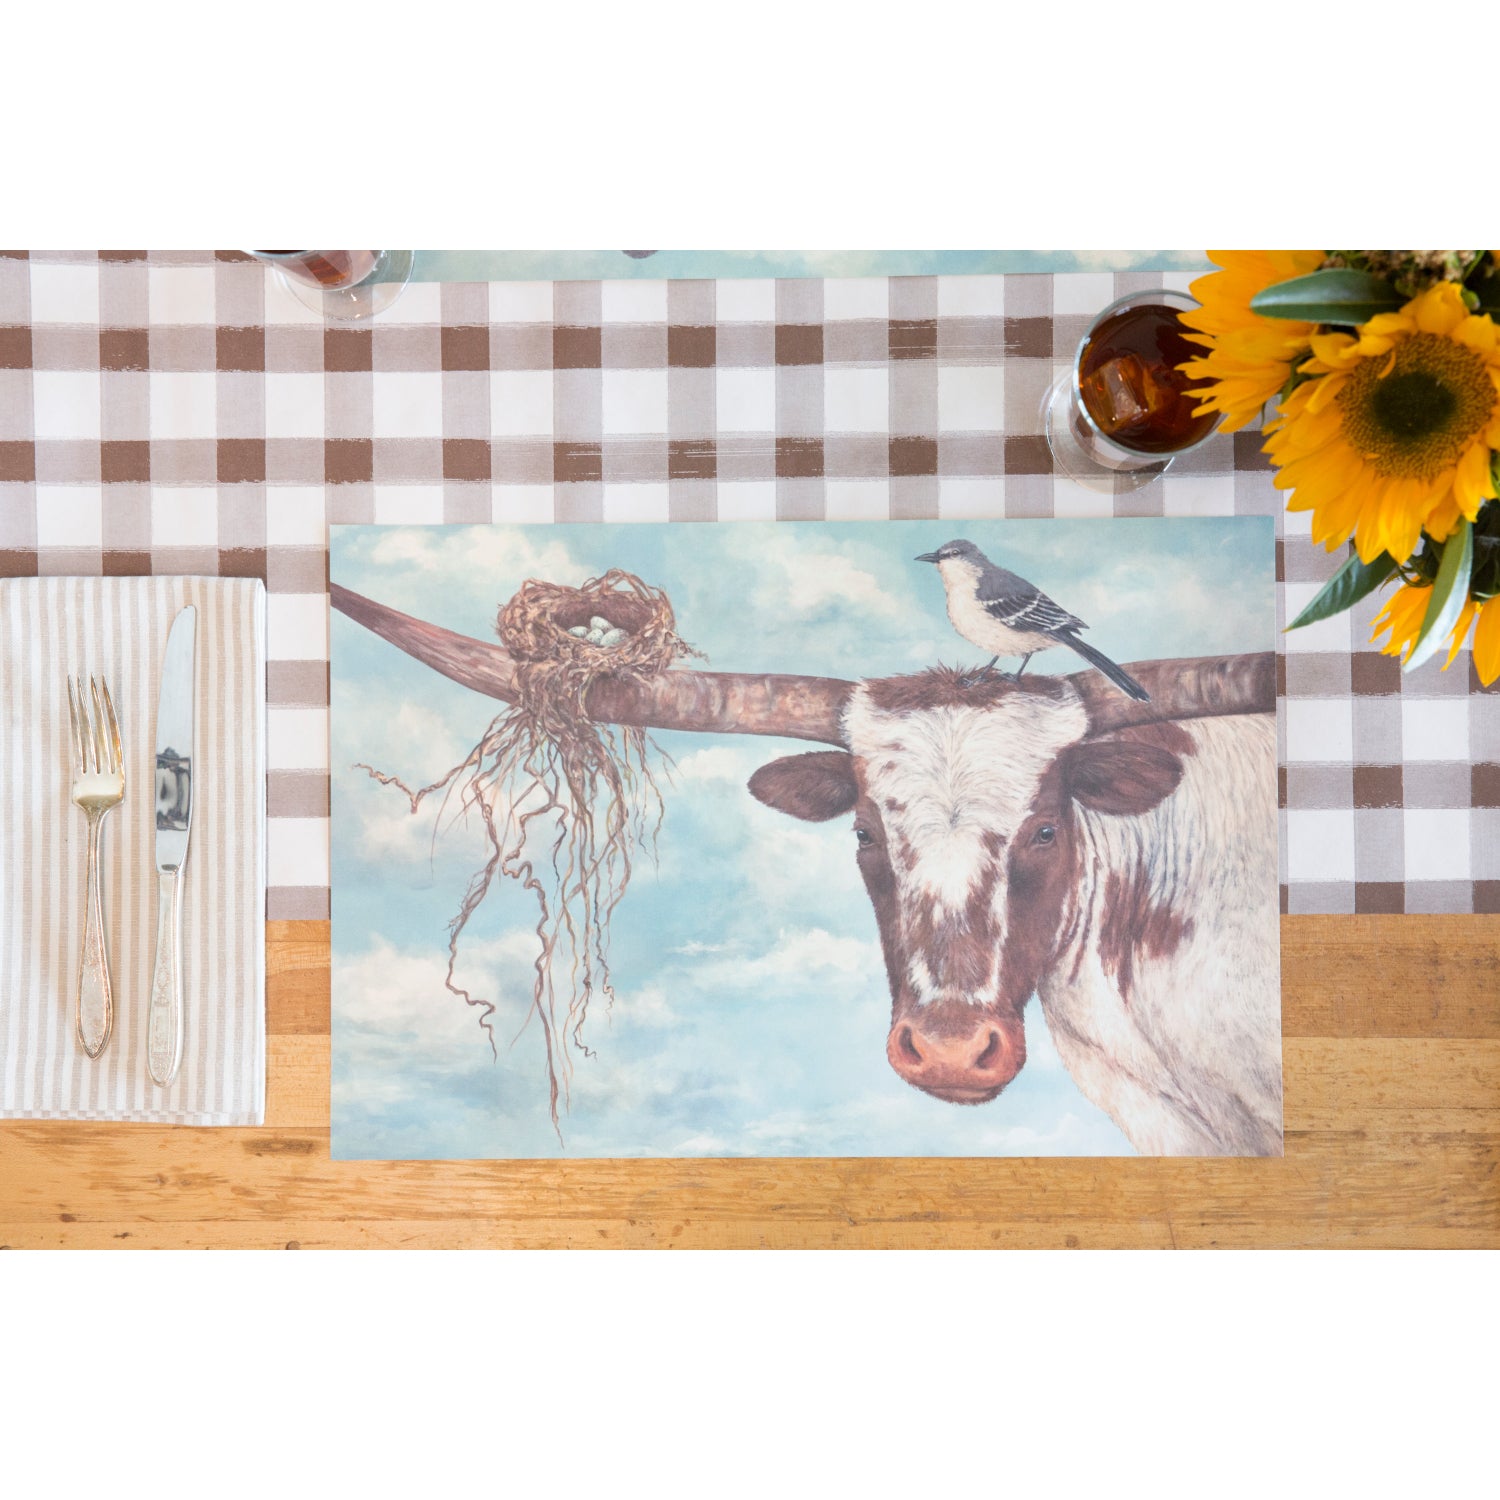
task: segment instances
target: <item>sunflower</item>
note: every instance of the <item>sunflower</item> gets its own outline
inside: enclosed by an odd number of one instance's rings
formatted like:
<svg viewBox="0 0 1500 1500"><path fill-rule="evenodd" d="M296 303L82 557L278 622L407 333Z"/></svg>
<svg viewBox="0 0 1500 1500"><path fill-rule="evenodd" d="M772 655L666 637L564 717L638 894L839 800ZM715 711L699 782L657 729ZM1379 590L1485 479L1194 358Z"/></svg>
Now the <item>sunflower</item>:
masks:
<svg viewBox="0 0 1500 1500"><path fill-rule="evenodd" d="M1186 337L1210 351L1180 366L1193 380L1213 382L1213 389L1201 391L1198 412L1224 412L1223 431L1236 431L1252 420L1285 385L1296 359L1307 351L1316 325L1258 316L1250 310L1251 297L1268 286L1317 270L1324 260L1324 251L1210 251L1209 259L1221 269L1192 283L1191 292L1202 306L1181 316L1184 323L1196 331Z"/></svg>
<svg viewBox="0 0 1500 1500"><path fill-rule="evenodd" d="M1278 469L1274 485L1294 492L1287 509L1313 511L1312 536L1330 550L1353 535L1360 559L1368 563L1386 552L1402 563L1417 549L1424 529L1436 542L1450 537L1463 517L1473 521L1485 499L1497 496L1489 450L1500 447L1500 332L1488 315L1470 315L1457 284L1444 281L1407 303L1399 312L1375 316L1355 333L1314 334L1302 372L1316 377L1297 386L1269 426L1265 449Z"/></svg>
<svg viewBox="0 0 1500 1500"><path fill-rule="evenodd" d="M1477 618L1472 649L1473 660L1480 679L1487 686L1500 677L1500 600L1494 599L1479 602L1469 597L1449 637L1449 650L1444 670L1452 664L1465 642L1470 626ZM1403 584L1387 601L1372 625L1371 640L1376 642L1382 633L1389 632L1389 639L1381 648L1382 654L1409 657L1427 612L1432 594L1432 584Z"/></svg>

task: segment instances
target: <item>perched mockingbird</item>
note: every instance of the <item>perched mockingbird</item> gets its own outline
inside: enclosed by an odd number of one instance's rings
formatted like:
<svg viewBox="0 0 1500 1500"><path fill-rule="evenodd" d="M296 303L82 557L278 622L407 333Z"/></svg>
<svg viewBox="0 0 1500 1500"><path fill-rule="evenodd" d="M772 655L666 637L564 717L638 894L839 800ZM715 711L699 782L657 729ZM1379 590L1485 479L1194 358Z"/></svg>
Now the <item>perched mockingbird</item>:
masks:
<svg viewBox="0 0 1500 1500"><path fill-rule="evenodd" d="M992 563L974 543L958 538L915 560L936 563L946 589L948 616L961 637L994 654L984 671L991 671L1000 657L1018 656L1023 659L1013 677L1018 682L1032 654L1059 644L1070 647L1134 700L1147 701L1150 695L1128 674L1077 634L1086 624L1057 605L1030 582Z"/></svg>

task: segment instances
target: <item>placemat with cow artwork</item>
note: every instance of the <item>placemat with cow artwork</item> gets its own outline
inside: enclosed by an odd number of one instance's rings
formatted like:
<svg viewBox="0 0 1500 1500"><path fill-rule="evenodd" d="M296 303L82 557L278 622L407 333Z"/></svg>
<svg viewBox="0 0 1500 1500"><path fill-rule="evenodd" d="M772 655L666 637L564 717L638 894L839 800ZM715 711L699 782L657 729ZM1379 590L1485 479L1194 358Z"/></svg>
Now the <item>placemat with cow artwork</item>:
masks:
<svg viewBox="0 0 1500 1500"><path fill-rule="evenodd" d="M741 1155L1280 1154L1275 532L1269 517L1023 521L331 528L333 1155L340 1158Z"/></svg>

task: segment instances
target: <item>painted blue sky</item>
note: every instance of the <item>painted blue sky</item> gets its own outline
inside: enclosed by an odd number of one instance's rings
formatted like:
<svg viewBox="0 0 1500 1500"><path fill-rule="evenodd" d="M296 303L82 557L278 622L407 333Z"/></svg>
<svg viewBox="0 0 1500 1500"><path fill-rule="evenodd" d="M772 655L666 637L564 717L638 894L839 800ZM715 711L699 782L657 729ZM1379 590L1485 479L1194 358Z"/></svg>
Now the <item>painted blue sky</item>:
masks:
<svg viewBox="0 0 1500 1500"><path fill-rule="evenodd" d="M1132 1150L1111 1121L1081 1096L1057 1060L1036 1002L1027 1008L1028 1065L998 1100L974 1109L941 1103L901 1082L883 1056L890 1002L872 912L856 870L849 820L805 825L754 802L744 784L760 764L810 748L799 741L661 733L657 740L675 761L657 867L640 858L612 932L613 1009L592 1005L584 1035L596 1056L577 1056L561 1145L550 1122L540 1030L525 1026L535 948L532 908L510 883L497 883L463 935L458 982L496 1002L497 1061L472 1012L443 988L447 926L485 852L480 830L446 818L435 838L436 799L412 817L404 796L351 768L361 760L422 786L465 756L500 706L440 677L335 612L332 619L333 1153L337 1159L718 1155L1110 1155ZM718 670L876 676L983 660L948 625L938 574L914 556L963 534L1090 623L1089 638L1116 661L1269 649L1274 645L1274 542L1269 518L849 523L331 528L332 578L369 597L468 635L491 639L496 609L529 577L576 583L618 565L668 590L682 635ZM1036 657L1030 670L1067 673L1082 664L1064 649Z"/></svg>

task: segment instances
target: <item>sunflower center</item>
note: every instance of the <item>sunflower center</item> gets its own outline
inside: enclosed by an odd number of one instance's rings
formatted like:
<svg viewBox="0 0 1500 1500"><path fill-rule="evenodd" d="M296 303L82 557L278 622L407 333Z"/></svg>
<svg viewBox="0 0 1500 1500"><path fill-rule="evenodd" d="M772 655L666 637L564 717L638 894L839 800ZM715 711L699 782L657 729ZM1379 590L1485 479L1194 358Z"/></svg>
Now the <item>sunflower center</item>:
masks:
<svg viewBox="0 0 1500 1500"><path fill-rule="evenodd" d="M1345 437L1385 477L1429 479L1456 463L1487 422L1496 400L1483 358L1467 346L1435 334L1415 333L1397 343L1391 356L1366 359L1357 366L1337 398L1342 414Z"/></svg>
<svg viewBox="0 0 1500 1500"><path fill-rule="evenodd" d="M1457 406L1457 399L1449 388L1427 372L1415 371L1404 374L1394 374L1377 383L1371 399L1371 412L1382 429L1408 442L1445 427Z"/></svg>

